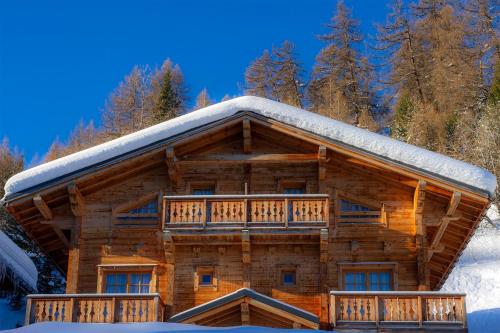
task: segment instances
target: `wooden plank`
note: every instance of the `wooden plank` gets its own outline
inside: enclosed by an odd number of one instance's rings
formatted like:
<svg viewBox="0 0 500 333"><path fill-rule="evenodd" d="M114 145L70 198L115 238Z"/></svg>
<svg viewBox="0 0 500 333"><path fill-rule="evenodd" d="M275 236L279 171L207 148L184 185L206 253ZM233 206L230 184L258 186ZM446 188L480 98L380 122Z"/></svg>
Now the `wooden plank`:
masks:
<svg viewBox="0 0 500 333"><path fill-rule="evenodd" d="M35 206L43 217L47 220L51 220L53 219L53 215L52 211L44 200L40 195L37 195L33 197L33 202Z"/></svg>
<svg viewBox="0 0 500 333"><path fill-rule="evenodd" d="M318 159L317 154L212 154L208 155L203 155L184 157L177 162L183 166L196 165L202 165L207 163L211 164L216 163L234 164L235 163L288 163L292 162L297 163L317 163Z"/></svg>
<svg viewBox="0 0 500 333"><path fill-rule="evenodd" d="M243 150L245 154L250 154L252 151L252 145L251 130L251 126L250 121L248 118L244 118L246 119L243 119Z"/></svg>

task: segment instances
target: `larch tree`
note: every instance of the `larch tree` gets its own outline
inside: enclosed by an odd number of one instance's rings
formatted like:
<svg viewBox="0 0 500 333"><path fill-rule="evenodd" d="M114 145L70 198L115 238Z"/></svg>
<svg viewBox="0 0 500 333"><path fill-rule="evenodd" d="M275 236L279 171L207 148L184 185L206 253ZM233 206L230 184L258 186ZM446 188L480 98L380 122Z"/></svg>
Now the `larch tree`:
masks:
<svg viewBox="0 0 500 333"><path fill-rule="evenodd" d="M115 138L138 130L143 128L148 124L148 120L151 116L150 113L151 111L146 102L149 91L148 70L146 67L142 68L135 66L131 72L119 85L111 94L106 102L105 109L102 116L104 129L111 138Z"/></svg>
<svg viewBox="0 0 500 333"><path fill-rule="evenodd" d="M271 81L272 91L272 95L277 101L298 107L302 106L301 100L303 95L302 91L304 85L301 78L303 72L299 64L294 50L295 48L294 44L288 41L284 41L280 47L273 48L272 57L272 76Z"/></svg>
<svg viewBox="0 0 500 333"><path fill-rule="evenodd" d="M272 80L273 74L273 65L271 55L266 48L261 56L252 62L246 70L245 75L246 88L245 90L246 94L254 96L269 98L273 98Z"/></svg>
<svg viewBox="0 0 500 333"><path fill-rule="evenodd" d="M363 37L360 32L359 22L353 19L350 11L342 2L338 2L336 10L336 14L327 25L330 32L318 37L327 44L320 52L316 58L316 63L313 70L312 78L308 88L308 95L312 110L321 114L356 125L360 125L360 119L362 115L371 119L364 123L373 123L371 93L365 90L371 85L363 81L371 76L367 74L368 67L359 51Z"/></svg>
<svg viewBox="0 0 500 333"><path fill-rule="evenodd" d="M210 97L206 88L203 88L196 98L196 103L193 109L196 110L206 107L213 104L213 102Z"/></svg>

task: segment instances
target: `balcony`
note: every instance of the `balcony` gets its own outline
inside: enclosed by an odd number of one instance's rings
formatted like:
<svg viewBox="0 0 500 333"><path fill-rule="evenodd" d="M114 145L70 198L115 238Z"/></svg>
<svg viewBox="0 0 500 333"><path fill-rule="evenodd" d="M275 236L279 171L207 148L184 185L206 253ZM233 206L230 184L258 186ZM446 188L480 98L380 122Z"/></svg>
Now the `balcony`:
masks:
<svg viewBox="0 0 500 333"><path fill-rule="evenodd" d="M165 196L163 204L164 210L163 215L164 229L191 229L196 228L203 229L207 228L218 229L261 229L269 228L286 229L293 228L297 229L306 228L324 228L328 226L329 220L329 213L328 194L315 194L293 195L270 194L258 195L247 195Z"/></svg>
<svg viewBox="0 0 500 333"><path fill-rule="evenodd" d="M467 331L466 321L465 294L457 294L433 292L407 292L403 291L385 292L356 292L332 291L330 303L330 319L335 329L359 330L366 329L393 330L397 331L403 329L444 330Z"/></svg>
<svg viewBox="0 0 500 333"><path fill-rule="evenodd" d="M155 321L163 321L164 311L164 307L158 294L45 294L47 295L40 294L36 295L28 295L26 308L25 325L41 322L67 322L90 323L129 323Z"/></svg>

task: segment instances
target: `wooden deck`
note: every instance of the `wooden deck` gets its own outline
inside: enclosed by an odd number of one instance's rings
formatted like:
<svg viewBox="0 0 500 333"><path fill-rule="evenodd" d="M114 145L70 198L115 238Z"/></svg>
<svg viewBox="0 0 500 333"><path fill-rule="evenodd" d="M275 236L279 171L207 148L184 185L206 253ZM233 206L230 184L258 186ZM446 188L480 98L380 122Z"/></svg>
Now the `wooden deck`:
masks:
<svg viewBox="0 0 500 333"><path fill-rule="evenodd" d="M28 295L26 308L25 325L41 322L67 322L90 323L121 323L163 321L164 313L164 308L160 298L159 294L39 294L37 295Z"/></svg>
<svg viewBox="0 0 500 333"><path fill-rule="evenodd" d="M385 292L360 292L332 291L330 303L330 319L335 329L347 331L365 329L370 330L374 329L386 331L392 329L396 331L407 330L437 331L446 330L467 331L465 300L465 294L456 294L433 292L407 292L403 291Z"/></svg>
<svg viewBox="0 0 500 333"><path fill-rule="evenodd" d="M321 194L288 195L274 194L256 194L252 195L194 195L164 196L164 210L163 215L164 229L170 229L215 228L219 229L242 228L323 228L328 227L329 217L329 210L328 195Z"/></svg>

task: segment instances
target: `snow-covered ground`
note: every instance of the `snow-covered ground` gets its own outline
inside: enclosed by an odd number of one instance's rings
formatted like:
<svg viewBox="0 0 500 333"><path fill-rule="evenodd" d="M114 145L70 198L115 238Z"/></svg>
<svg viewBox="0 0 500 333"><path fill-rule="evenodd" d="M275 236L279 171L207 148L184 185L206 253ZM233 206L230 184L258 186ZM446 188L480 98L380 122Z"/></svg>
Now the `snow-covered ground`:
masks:
<svg viewBox="0 0 500 333"><path fill-rule="evenodd" d="M25 307L24 306L20 309L14 312L10 307L6 298L0 298L0 330L6 330L15 328L24 324Z"/></svg>
<svg viewBox="0 0 500 333"><path fill-rule="evenodd" d="M176 332L183 333L206 331L212 333L288 333L295 330L285 329L276 329L261 327L250 326L234 327L207 327L187 324L165 323L154 322L154 323L117 324L85 324L63 323L40 323L14 330L5 331L5 333L60 333L111 333L109 332L144 333ZM323 332L325 331L307 330L297 330L301 332Z"/></svg>
<svg viewBox="0 0 500 333"><path fill-rule="evenodd" d="M476 232L441 290L446 291L465 292L467 295L467 306L469 330L471 333L478 332L484 333L495 332L500 332L500 216L497 207L492 207L488 212L488 217L494 222L495 226L484 220Z"/></svg>

